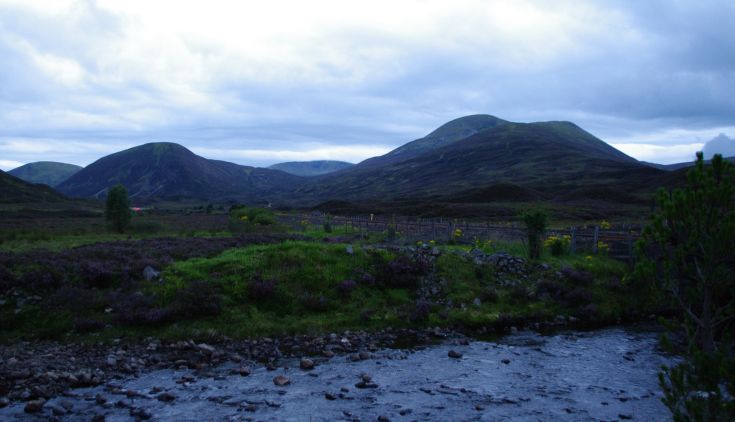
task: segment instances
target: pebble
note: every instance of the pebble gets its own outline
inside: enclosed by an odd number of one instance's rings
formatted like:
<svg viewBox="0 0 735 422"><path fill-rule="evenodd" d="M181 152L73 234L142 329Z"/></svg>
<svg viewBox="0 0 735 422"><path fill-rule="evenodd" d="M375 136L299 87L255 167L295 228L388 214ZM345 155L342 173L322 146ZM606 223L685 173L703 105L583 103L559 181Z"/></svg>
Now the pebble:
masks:
<svg viewBox="0 0 735 422"><path fill-rule="evenodd" d="M241 366L237 371L238 374L242 376L249 376L251 373L251 369L247 366Z"/></svg>
<svg viewBox="0 0 735 422"><path fill-rule="evenodd" d="M27 413L35 413L40 411L43 407L45 403L45 399L35 399L37 400L32 400L27 402L23 410Z"/></svg>
<svg viewBox="0 0 735 422"><path fill-rule="evenodd" d="M164 393L160 393L157 397L158 400L164 402L171 402L175 400L176 396L172 394L167 392L162 392Z"/></svg>
<svg viewBox="0 0 735 422"><path fill-rule="evenodd" d="M448 353L448 357L456 359L462 358L463 354L454 350L450 350Z"/></svg>
<svg viewBox="0 0 735 422"><path fill-rule="evenodd" d="M337 398L336 396L330 393L325 393L325 398L328 400L333 401L331 400L336 400Z"/></svg>
<svg viewBox="0 0 735 422"><path fill-rule="evenodd" d="M290 384L290 380L286 377L282 375L278 375L272 380L275 385L280 387L283 386Z"/></svg>
<svg viewBox="0 0 735 422"><path fill-rule="evenodd" d="M315 364L313 360L306 358L302 358L300 361L300 368L303 370L310 370L314 368Z"/></svg>
<svg viewBox="0 0 735 422"><path fill-rule="evenodd" d="M7 407L10 403L9 399L4 397L0 398L0 408L2 408Z"/></svg>
<svg viewBox="0 0 735 422"><path fill-rule="evenodd" d="M503 359L500 361L504 364L509 364L510 362L510 360L506 358L504 359Z"/></svg>

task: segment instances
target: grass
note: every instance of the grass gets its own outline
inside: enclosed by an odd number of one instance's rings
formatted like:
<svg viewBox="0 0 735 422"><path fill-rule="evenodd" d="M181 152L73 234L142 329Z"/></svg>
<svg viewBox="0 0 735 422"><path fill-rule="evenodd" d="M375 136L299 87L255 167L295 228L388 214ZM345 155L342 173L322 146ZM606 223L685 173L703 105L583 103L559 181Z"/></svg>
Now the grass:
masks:
<svg viewBox="0 0 735 422"><path fill-rule="evenodd" d="M328 232L323 226L306 225L296 232L307 240L233 248L211 257L174 262L163 268L163 281L137 281L132 287L110 286L94 291L96 302L81 310L62 306L49 307L46 302L26 306L16 313L14 299L9 299L0 309L3 325L0 336L3 341L33 338L107 339L122 336L141 338L152 335L167 338L186 338L197 333L216 333L236 338L297 333L321 333L347 329L378 329L386 327L441 326L475 328L554 319L556 315L576 315L598 321L614 321L633 308L639 307L634 286L625 284L626 264L598 255L575 255L551 256L547 251L523 278L511 275L498 275L493 268L475 263L460 254L477 247L487 254L501 252L524 257L526 252L523 242L479 241L469 244L435 245L442 251L429 278L440 282L442 292L424 316L416 317L419 305L416 288L384 281L387 264L396 257L396 252L362 247L385 242L388 232L370 232L366 238L355 240L358 232L350 227L333 225ZM138 220L139 232L120 235L94 229L84 231L74 227L69 230L0 230L0 250L15 252L38 248L60 250L97 242L163 236L227 236L227 218L196 214L184 216L152 216ZM152 310L176 310L184 306L187 312L153 323L120 324L119 314L132 311L108 298L110 292L121 292L126 288L131 296L137 290L152 299ZM591 273L594 281L580 286L558 274L564 266ZM108 325L105 329L89 334L74 334L73 329L79 318L88 318ZM539 282L559 285L560 292L555 298L539 294ZM197 307L214 300L218 303L217 312L199 312ZM322 243L325 238L351 241L353 253L346 252L347 243ZM575 289L582 303L573 303L568 297ZM339 286L346 280L354 280L354 286L345 290ZM259 282L264 286L265 294L254 288ZM545 270L537 264L548 263L551 267ZM106 307L116 308L112 313L105 312ZM593 308L594 315L583 314Z"/></svg>

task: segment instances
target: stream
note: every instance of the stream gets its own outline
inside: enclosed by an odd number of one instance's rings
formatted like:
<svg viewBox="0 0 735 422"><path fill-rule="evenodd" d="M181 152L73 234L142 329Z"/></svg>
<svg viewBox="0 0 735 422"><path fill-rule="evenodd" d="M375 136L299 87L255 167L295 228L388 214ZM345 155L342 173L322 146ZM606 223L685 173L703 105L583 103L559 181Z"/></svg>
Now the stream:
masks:
<svg viewBox="0 0 735 422"><path fill-rule="evenodd" d="M659 351L656 331L617 327L587 332L565 331L546 336L526 331L507 336L495 342L474 341L464 342L452 341L410 349L385 349L371 354L370 358L353 362L348 356L314 359L315 369L300 370L298 360L280 360L275 371L253 363L250 375L244 376L235 372L239 366L226 364L203 371L189 370L156 370L131 378L114 380L98 387L76 389L48 401L39 413L25 414L22 402L0 409L0 420L87 420L126 421L138 419L180 421L239 420L285 421L388 420L395 421L600 420L636 420L647 421L670 420L671 416L661 401L657 375L661 365L672 363L672 358ZM278 387L273 379L282 375L290 383Z"/></svg>

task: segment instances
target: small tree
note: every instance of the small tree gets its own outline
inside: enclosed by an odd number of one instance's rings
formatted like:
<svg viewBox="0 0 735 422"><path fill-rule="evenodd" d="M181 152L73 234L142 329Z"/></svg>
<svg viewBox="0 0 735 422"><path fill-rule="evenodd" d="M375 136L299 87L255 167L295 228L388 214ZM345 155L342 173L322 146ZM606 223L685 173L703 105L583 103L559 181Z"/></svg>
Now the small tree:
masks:
<svg viewBox="0 0 735 422"><path fill-rule="evenodd" d="M657 197L658 210L644 231L638 244L639 262L636 269L639 275L653 282L653 287L681 310L681 316L672 325L685 333L687 344L683 363L665 369L659 378L665 394L664 401L673 413L675 420L732 420L735 416L735 362L732 335L735 325L735 190L735 168L718 154L713 158L711 166L705 166L702 153L698 153L695 167L687 175L687 187L673 191L659 190Z"/></svg>
<svg viewBox="0 0 735 422"><path fill-rule="evenodd" d="M106 203L105 218L112 229L120 233L122 233L129 226L131 219L131 215L130 204L126 188L122 184L117 184L110 189L107 196Z"/></svg>
<svg viewBox="0 0 735 422"><path fill-rule="evenodd" d="M526 211L521 214L520 218L526 226L528 243L528 255L530 259L536 259L540 258L542 245L541 239L546 228L547 222L547 213L542 209L532 209Z"/></svg>

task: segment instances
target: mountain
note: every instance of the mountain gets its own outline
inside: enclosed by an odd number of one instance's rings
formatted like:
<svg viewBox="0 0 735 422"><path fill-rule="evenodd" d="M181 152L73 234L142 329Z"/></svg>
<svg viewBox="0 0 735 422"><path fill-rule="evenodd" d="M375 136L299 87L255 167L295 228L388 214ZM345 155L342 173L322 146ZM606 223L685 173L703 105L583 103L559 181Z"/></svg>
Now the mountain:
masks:
<svg viewBox="0 0 735 422"><path fill-rule="evenodd" d="M67 199L48 186L43 184L34 184L25 181L0 170L0 203L16 203L61 202Z"/></svg>
<svg viewBox="0 0 735 422"><path fill-rule="evenodd" d="M304 179L277 170L249 167L223 161L206 159L197 155L180 145L173 143L149 143L103 157L72 176L56 188L61 192L76 197L103 197L111 186L120 183L124 185L132 198L176 198L185 197L210 200L268 201L275 192L280 192L300 185Z"/></svg>
<svg viewBox="0 0 735 422"><path fill-rule="evenodd" d="M656 177L662 172L640 163L570 122L513 123L490 116L469 116L449 122L426 137L403 146L383 156L367 160L353 167L316 178L297 190L302 197L325 201L332 199L351 200L380 200L414 198L418 200L440 200L445 197L454 197L463 190L476 202L483 189L500 184L513 184L521 187L525 198L540 196L550 199L582 187L613 185L629 191L629 185L635 187L635 179ZM492 192L503 192L502 198L508 196L508 188L486 189L486 202L494 199ZM472 126L471 135L458 139L464 132L452 129ZM449 133L457 136L435 136ZM444 141L433 141L440 138Z"/></svg>
<svg viewBox="0 0 735 422"><path fill-rule="evenodd" d="M56 162L44 161L40 161L26 164L9 171L8 173L14 176L31 183L42 183L54 187L64 181L83 168L72 164Z"/></svg>
<svg viewBox="0 0 735 422"><path fill-rule="evenodd" d="M291 174L302 176L315 176L329 173L353 166L354 164L342 161L324 160L320 160L316 161L286 162L274 164L268 167L270 169L279 170Z"/></svg>
<svg viewBox="0 0 735 422"><path fill-rule="evenodd" d="M691 162L687 162L671 164L661 164L646 162L642 162L645 164L658 169L669 171L673 171L685 168L694 166L695 162L693 159ZM731 157L725 157L724 160L731 162L735 165L735 156ZM705 160L705 164L709 164L711 160Z"/></svg>

